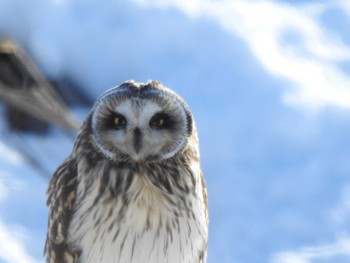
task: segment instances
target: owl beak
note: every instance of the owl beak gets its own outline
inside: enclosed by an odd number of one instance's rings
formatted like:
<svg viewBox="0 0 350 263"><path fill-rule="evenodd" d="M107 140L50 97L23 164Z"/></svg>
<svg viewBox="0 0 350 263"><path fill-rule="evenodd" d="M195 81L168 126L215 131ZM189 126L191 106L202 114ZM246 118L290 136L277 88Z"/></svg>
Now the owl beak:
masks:
<svg viewBox="0 0 350 263"><path fill-rule="evenodd" d="M139 152L142 147L142 135L141 131L137 126L134 130L134 136L133 145L136 153L138 154Z"/></svg>

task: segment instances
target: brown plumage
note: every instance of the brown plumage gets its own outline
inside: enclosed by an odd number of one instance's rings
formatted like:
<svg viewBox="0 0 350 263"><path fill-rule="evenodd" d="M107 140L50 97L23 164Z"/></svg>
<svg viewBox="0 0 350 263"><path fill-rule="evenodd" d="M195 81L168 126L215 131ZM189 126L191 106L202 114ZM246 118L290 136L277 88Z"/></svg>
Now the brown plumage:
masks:
<svg viewBox="0 0 350 263"><path fill-rule="evenodd" d="M118 263L144 262L161 263L202 263L206 262L208 219L207 200L205 182L200 170L198 140L192 115L188 107L180 97L157 82L153 81L145 84L127 82L106 92L96 103L81 128L72 153L68 158L57 170L52 178L48 191L48 205L50 209L47 238L45 248L47 262L54 263L76 262L83 263L111 262Z"/></svg>

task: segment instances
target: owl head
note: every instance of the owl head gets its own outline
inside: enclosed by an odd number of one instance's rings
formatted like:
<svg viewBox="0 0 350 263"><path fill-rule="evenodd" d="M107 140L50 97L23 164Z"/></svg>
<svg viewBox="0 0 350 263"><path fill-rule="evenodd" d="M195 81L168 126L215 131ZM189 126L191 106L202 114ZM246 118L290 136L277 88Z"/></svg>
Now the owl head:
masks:
<svg viewBox="0 0 350 263"><path fill-rule="evenodd" d="M175 93L158 82L154 81L146 83L136 83L132 81L128 81L120 85L105 92L96 102L90 114L91 120L91 140L95 148L106 157L115 161L129 161L137 163L144 162L154 162L169 159L184 149L193 130L193 122L192 115L186 103Z"/></svg>

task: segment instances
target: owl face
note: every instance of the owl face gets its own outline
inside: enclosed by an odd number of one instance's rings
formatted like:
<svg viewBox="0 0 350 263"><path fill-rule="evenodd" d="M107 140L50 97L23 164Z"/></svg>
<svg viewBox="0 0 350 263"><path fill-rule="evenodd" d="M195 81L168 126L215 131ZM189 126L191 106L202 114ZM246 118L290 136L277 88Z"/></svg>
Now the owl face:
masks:
<svg viewBox="0 0 350 263"><path fill-rule="evenodd" d="M92 140L97 150L110 159L117 161L146 162L151 162L163 160L170 158L183 149L187 143L187 140L192 131L192 117L187 105L178 95L163 86L158 82L151 82L146 84L136 83L130 81L121 85L106 92L96 103L91 114L91 122Z"/></svg>

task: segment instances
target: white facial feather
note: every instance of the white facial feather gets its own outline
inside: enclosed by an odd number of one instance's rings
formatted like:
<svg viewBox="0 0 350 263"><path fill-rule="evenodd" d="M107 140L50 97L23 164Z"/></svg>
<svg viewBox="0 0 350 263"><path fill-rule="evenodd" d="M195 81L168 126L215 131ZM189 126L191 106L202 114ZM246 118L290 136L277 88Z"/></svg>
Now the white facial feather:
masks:
<svg viewBox="0 0 350 263"><path fill-rule="evenodd" d="M103 154L112 159L116 158L114 149L136 161L143 160L150 156L160 155L163 159L167 159L173 156L186 143L187 139L186 131L187 127L187 123L186 114L183 108L175 101L168 104L166 109L156 102L149 100L133 99L135 100L126 100L119 102L114 105L112 101L107 103L108 108L103 104L97 106L93 115L92 122L92 126L96 127L102 116L111 113L118 113L125 117L127 123L125 129L104 130L100 131L95 130L93 135L96 145ZM173 130L158 130L150 127L150 121L155 114L164 112L168 114L176 121L177 128ZM133 146L134 134L135 127L141 130L141 134L142 146L140 151L136 152Z"/></svg>

